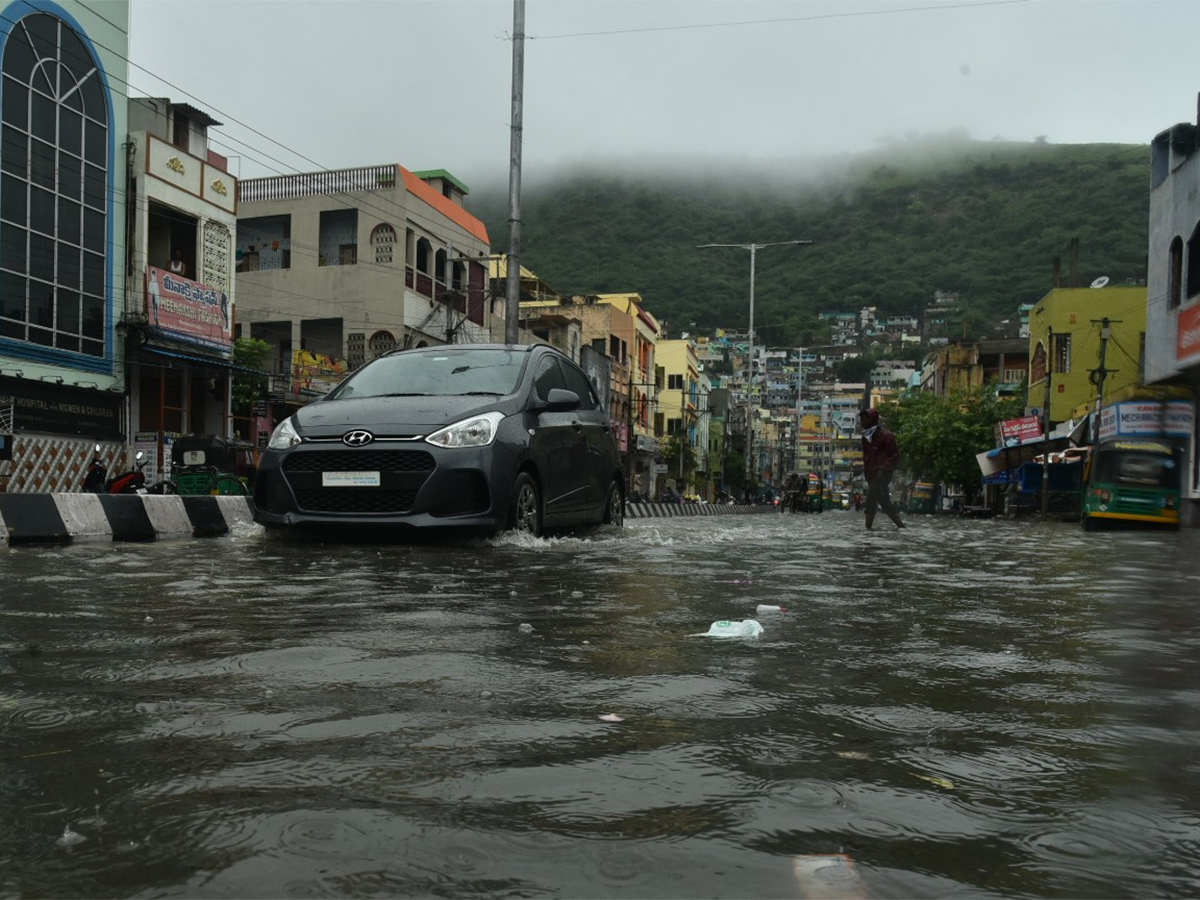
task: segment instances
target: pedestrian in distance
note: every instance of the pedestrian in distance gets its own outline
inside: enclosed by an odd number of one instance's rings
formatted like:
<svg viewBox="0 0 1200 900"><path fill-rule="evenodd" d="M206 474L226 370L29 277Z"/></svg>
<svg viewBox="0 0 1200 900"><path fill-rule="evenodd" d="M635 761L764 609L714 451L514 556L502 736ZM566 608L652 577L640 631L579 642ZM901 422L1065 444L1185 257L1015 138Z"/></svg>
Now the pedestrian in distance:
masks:
<svg viewBox="0 0 1200 900"><path fill-rule="evenodd" d="M862 452L865 478L867 482L867 491L865 499L865 525L867 529L872 529L877 510L881 509L895 524L897 528L906 528L889 494L890 482L900 457L898 445L894 434L879 423L879 410L868 408L860 411L860 423L862 430Z"/></svg>

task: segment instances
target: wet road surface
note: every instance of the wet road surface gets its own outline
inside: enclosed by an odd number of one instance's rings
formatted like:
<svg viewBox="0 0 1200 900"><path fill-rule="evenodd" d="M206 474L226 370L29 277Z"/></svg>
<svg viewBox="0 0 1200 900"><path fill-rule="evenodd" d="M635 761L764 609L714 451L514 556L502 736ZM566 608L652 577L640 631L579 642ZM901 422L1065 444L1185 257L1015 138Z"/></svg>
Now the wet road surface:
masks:
<svg viewBox="0 0 1200 900"><path fill-rule="evenodd" d="M1069 525L915 516L908 530L865 533L853 512L641 520L579 537L458 542L447 546L345 546L275 541L252 527L212 540L0 550L0 798L0 897L961 897L1162 897L1200 894L1200 613L1199 534L1086 534ZM715 621L751 618L764 626L756 639L701 638ZM788 607L755 615L759 603Z"/></svg>

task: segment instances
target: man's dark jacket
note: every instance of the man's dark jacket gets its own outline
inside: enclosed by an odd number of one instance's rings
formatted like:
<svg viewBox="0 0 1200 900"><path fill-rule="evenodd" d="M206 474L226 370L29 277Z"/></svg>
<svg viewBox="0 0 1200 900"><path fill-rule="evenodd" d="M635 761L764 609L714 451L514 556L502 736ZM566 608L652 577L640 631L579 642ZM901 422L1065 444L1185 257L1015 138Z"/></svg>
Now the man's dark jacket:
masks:
<svg viewBox="0 0 1200 900"><path fill-rule="evenodd" d="M864 435L862 442L864 476L869 481L882 472L894 470L899 460L899 451L896 439L893 433L879 424L869 440ZM870 408L867 412L869 421L868 428L879 423L878 411Z"/></svg>

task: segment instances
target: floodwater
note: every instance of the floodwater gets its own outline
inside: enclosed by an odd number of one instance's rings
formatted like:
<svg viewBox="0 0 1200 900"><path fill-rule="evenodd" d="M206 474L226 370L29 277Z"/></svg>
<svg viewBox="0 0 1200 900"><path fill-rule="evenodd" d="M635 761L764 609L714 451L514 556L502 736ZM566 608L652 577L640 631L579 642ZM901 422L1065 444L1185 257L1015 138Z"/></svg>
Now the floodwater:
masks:
<svg viewBox="0 0 1200 900"><path fill-rule="evenodd" d="M251 526L223 539L0 550L0 897L437 897L442 898L1175 897L1200 895L1200 573L1200 532L1086 534L1072 525L914 516L909 530L864 532L856 513L631 520L625 528L544 540L514 537L437 546L346 546L279 542ZM701 637L715 621L753 618L760 603L788 608L756 615L764 632L751 640Z"/></svg>

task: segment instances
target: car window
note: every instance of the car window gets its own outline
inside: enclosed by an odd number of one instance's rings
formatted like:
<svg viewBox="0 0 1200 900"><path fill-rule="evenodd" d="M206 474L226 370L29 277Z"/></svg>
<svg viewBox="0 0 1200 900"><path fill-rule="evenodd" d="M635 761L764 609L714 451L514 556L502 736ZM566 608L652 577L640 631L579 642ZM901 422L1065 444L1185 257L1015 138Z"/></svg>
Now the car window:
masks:
<svg viewBox="0 0 1200 900"><path fill-rule="evenodd" d="M543 401L548 400L550 390L554 388L567 388L558 359L553 356L544 356L538 364L537 373L534 380L535 393Z"/></svg>
<svg viewBox="0 0 1200 900"><path fill-rule="evenodd" d="M563 373L567 388L579 395L581 402L581 409L590 410L597 406L597 398L589 379L583 371L570 363L561 362Z"/></svg>
<svg viewBox="0 0 1200 900"><path fill-rule="evenodd" d="M506 395L514 391L528 358L528 352L498 348L473 348L455 345L444 348L398 353L378 358L361 367L325 398L329 400L400 395L456 396L468 394L487 394Z"/></svg>

